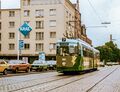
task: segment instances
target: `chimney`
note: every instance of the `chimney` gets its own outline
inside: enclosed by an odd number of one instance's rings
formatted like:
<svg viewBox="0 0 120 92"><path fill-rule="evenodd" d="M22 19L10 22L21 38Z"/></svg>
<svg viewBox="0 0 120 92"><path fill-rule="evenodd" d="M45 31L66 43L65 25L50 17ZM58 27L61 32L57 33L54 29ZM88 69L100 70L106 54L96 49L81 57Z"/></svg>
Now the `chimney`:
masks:
<svg viewBox="0 0 120 92"><path fill-rule="evenodd" d="M110 34L110 41L114 40L112 38L112 34Z"/></svg>
<svg viewBox="0 0 120 92"><path fill-rule="evenodd" d="M76 7L76 8L79 12L79 0L77 0Z"/></svg>

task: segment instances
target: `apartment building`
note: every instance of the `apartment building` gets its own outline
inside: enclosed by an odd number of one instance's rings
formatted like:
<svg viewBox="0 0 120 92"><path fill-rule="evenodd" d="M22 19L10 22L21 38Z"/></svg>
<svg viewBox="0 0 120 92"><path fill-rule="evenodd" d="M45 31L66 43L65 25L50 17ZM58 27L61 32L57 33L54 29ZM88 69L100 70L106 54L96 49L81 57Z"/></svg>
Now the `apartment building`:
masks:
<svg viewBox="0 0 120 92"><path fill-rule="evenodd" d="M41 52L45 52L47 60L48 59L55 59L56 51L56 41L64 37L71 38L80 38L81 32L81 18L80 14L77 9L75 5L73 4L68 0L21 0L20 5L20 9L1 9L0 14L0 58L9 59L13 59L17 58L18 48L18 36L19 38L19 39L24 41L24 49L19 51L20 57L21 59L25 58L30 62L31 62L35 59L38 59L38 54ZM23 36L18 30L21 25L26 22L28 23L28 24L32 29L32 30L27 36ZM77 25L78 27L76 27L76 21L77 17L78 18L77 22L80 22ZM75 31L76 29L74 28L78 28L79 27L79 30ZM78 13L75 12L77 11Z"/></svg>

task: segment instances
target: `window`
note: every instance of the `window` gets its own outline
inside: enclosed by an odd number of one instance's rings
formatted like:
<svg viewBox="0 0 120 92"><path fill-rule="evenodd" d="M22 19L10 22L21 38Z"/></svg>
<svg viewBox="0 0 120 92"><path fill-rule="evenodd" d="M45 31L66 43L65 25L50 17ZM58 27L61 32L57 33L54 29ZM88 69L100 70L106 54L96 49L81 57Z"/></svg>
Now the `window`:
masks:
<svg viewBox="0 0 120 92"><path fill-rule="evenodd" d="M24 36L25 39L29 39L30 37L30 33L27 34L29 35Z"/></svg>
<svg viewBox="0 0 120 92"><path fill-rule="evenodd" d="M50 27L55 27L56 25L56 20L52 20L48 21L50 22Z"/></svg>
<svg viewBox="0 0 120 92"><path fill-rule="evenodd" d="M36 32L36 40L44 40L44 32Z"/></svg>
<svg viewBox="0 0 120 92"><path fill-rule="evenodd" d="M0 31L2 27L2 23L0 21Z"/></svg>
<svg viewBox="0 0 120 92"><path fill-rule="evenodd" d="M56 44L54 43L50 43L50 49L54 49L55 51L56 48Z"/></svg>
<svg viewBox="0 0 120 92"><path fill-rule="evenodd" d="M15 11L9 11L9 17L14 17L15 15Z"/></svg>
<svg viewBox="0 0 120 92"><path fill-rule="evenodd" d="M15 44L11 43L10 45L9 43L9 50L14 50L15 48Z"/></svg>
<svg viewBox="0 0 120 92"><path fill-rule="evenodd" d="M44 44L42 43L37 43L36 46L36 51L43 51L44 49Z"/></svg>
<svg viewBox="0 0 120 92"><path fill-rule="evenodd" d="M25 21L23 22L29 24L31 22L29 21Z"/></svg>
<svg viewBox="0 0 120 92"><path fill-rule="evenodd" d="M9 22L9 27L12 28L15 26L15 22Z"/></svg>
<svg viewBox="0 0 120 92"><path fill-rule="evenodd" d="M50 38L56 38L56 32L50 32Z"/></svg>
<svg viewBox="0 0 120 92"><path fill-rule="evenodd" d="M44 21L36 21L36 29L43 29L44 27Z"/></svg>
<svg viewBox="0 0 120 92"><path fill-rule="evenodd" d="M1 40L1 32L0 34L0 42Z"/></svg>
<svg viewBox="0 0 120 92"><path fill-rule="evenodd" d="M9 39L14 39L15 37L15 33L9 33Z"/></svg>
<svg viewBox="0 0 120 92"><path fill-rule="evenodd" d="M24 48L25 50L29 50L30 48L30 44L26 44L28 43L24 44Z"/></svg>
<svg viewBox="0 0 120 92"><path fill-rule="evenodd" d="M30 10L24 10L24 15L25 17L30 16Z"/></svg>
<svg viewBox="0 0 120 92"><path fill-rule="evenodd" d="M44 10L42 9L38 10L36 10L36 14L35 12L37 18L45 16L44 15Z"/></svg>
<svg viewBox="0 0 120 92"><path fill-rule="evenodd" d="M0 45L0 52L1 50L1 43Z"/></svg>
<svg viewBox="0 0 120 92"><path fill-rule="evenodd" d="M50 9L50 16L55 16L56 14L56 9Z"/></svg>
<svg viewBox="0 0 120 92"><path fill-rule="evenodd" d="M71 14L69 14L69 19L71 19Z"/></svg>
<svg viewBox="0 0 120 92"><path fill-rule="evenodd" d="M68 11L66 11L66 18L68 18Z"/></svg>
<svg viewBox="0 0 120 92"><path fill-rule="evenodd" d="M30 5L30 0L23 0L23 6L27 6Z"/></svg>

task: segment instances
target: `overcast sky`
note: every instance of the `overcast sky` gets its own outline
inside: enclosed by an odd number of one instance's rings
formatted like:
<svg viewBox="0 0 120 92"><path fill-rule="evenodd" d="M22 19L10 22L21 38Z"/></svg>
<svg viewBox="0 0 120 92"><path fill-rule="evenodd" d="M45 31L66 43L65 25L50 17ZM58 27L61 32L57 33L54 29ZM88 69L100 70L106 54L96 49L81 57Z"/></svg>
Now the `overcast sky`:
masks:
<svg viewBox="0 0 120 92"><path fill-rule="evenodd" d="M88 0L80 0L80 11L82 15L82 23L86 25L88 27L87 30L87 34L90 39L92 39L94 47L95 46L103 45L105 42L109 41L109 35L111 34L113 35L113 39L117 39L114 42L118 44L119 48L120 46L120 25L119 27L120 23L120 0L89 0L90 2L89 4ZM2 6L3 8L7 8L9 7L14 8L19 7L19 0L1 0L2 2ZM109 22L110 20L111 24L107 25L106 24L107 28L103 27L98 27L100 28L95 27L93 28L90 26L102 26L104 25L100 23L103 22L107 22L105 21ZM75 0L71 0L69 1L76 2L76 0ZM93 5L90 5L91 4Z"/></svg>

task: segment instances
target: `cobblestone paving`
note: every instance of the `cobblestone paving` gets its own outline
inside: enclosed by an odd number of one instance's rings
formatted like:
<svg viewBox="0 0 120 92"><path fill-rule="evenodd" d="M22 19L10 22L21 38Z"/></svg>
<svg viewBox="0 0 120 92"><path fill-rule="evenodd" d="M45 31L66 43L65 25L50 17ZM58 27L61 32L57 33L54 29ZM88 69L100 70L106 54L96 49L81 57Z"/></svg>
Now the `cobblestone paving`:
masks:
<svg viewBox="0 0 120 92"><path fill-rule="evenodd" d="M120 92L120 81L117 80L120 80L120 66L114 66L110 67L104 68L99 71L94 72L81 75L69 76L58 76L58 73L56 72L45 73L37 74L33 74L21 76L16 76L10 77L0 78L0 92ZM96 86L90 90L88 91L92 86ZM95 84L100 81L101 79L102 81L96 85ZM106 78L103 80L102 80L105 76ZM108 91L105 90L108 89Z"/></svg>

